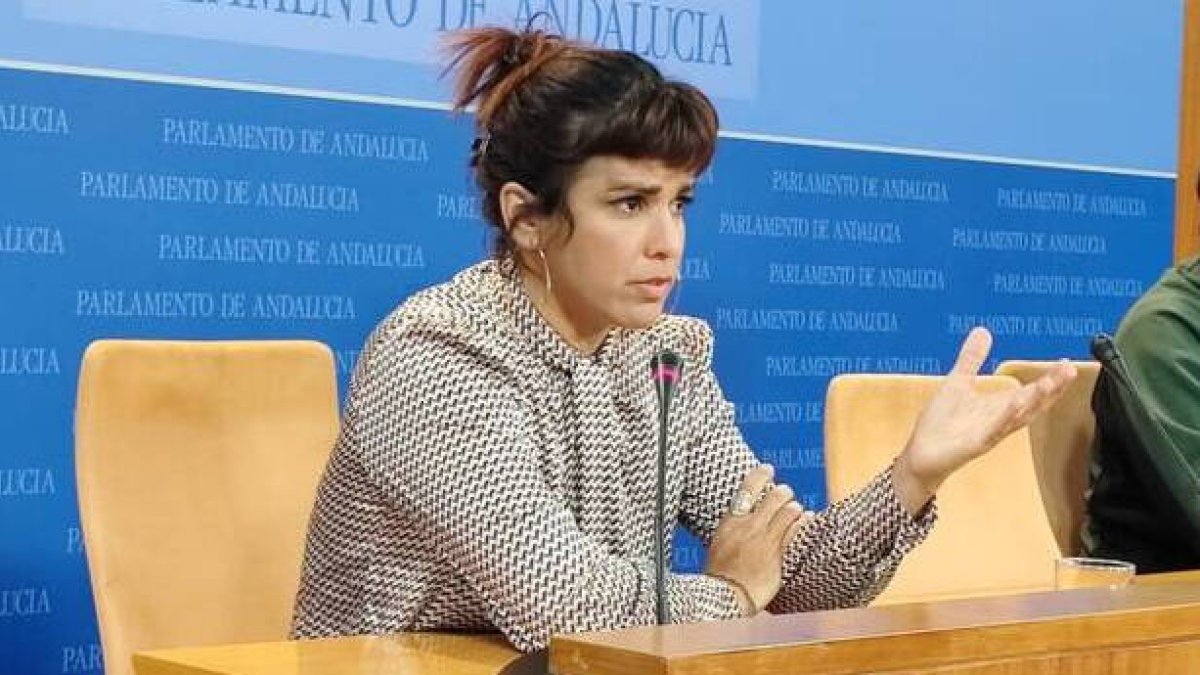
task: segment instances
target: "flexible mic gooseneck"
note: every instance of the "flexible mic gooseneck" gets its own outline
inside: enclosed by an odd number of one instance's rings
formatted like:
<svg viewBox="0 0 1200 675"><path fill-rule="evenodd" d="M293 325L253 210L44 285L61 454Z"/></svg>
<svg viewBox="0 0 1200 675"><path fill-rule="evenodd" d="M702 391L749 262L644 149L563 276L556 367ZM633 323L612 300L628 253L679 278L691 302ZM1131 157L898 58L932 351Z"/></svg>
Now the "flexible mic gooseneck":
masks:
<svg viewBox="0 0 1200 675"><path fill-rule="evenodd" d="M672 350L662 350L653 356L650 363L651 376L657 394L659 417L655 527L656 560L656 612L658 624L663 625L670 623L666 592L666 581L669 570L667 558L667 543L665 535L665 503L668 436L670 405L682 375L682 359Z"/></svg>

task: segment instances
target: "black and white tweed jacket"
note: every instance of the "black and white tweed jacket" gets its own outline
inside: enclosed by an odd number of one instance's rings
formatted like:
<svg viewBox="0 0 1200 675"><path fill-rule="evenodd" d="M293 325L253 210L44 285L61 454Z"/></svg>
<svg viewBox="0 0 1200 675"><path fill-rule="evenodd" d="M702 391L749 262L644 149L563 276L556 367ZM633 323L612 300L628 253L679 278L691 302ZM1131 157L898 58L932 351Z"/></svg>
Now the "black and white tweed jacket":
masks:
<svg viewBox="0 0 1200 675"><path fill-rule="evenodd" d="M670 346L686 359L684 378L673 406L668 478L668 528L680 523L707 543L747 470L758 463L734 423L732 411L711 370L711 332L701 320L667 315L646 331L613 331L595 355L585 356L572 349L543 321L524 292L510 259L474 265L447 283L418 293L390 314L369 337L355 369L340 436L320 485L311 521L293 628L296 637L415 631L502 631L515 646L526 651L546 646L552 634L654 623L654 536L654 511L657 417L648 364L655 350ZM925 537L935 518L932 508L915 520L906 515L894 492L889 469L857 494L825 510L801 531L786 555L783 587L769 609L784 612L862 605L887 584L905 553ZM667 584L671 615L677 623L732 618L739 615L736 597L725 581L699 574L675 574Z"/></svg>

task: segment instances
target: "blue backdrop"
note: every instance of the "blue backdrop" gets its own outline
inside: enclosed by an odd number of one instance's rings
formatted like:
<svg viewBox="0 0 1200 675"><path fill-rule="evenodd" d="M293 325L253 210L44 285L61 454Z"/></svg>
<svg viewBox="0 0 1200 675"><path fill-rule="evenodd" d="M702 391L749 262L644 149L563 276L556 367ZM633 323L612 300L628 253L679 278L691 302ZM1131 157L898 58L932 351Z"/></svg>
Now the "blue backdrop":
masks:
<svg viewBox="0 0 1200 675"><path fill-rule="evenodd" d="M84 345L99 337L306 337L333 345L343 386L364 336L379 318L413 290L435 282L485 255L488 237L466 166L470 118L452 118L437 102L427 53L447 11L498 20L499 2L414 3L410 43L351 44L296 51L317 30L326 38L355 23L261 7L247 14L250 1L71 4L27 0L0 10L0 55L11 57L0 75L0 365L0 673L75 673L101 670L75 503L71 427L76 371ZM678 310L707 318L717 333L716 368L749 442L815 507L824 502L821 432L823 394L829 377L842 372L943 372L968 328L987 324L997 336L996 358L1084 356L1088 335L1109 328L1169 262L1178 7L1140 12L1091 4L1074 18L1097 31L1073 36L1121 65L1101 74L1069 60L1022 66L1005 93L962 77L1014 69L1007 39L1031 31L1031 48L1053 58L1066 51L1041 31L1060 20L1059 9L1040 9L1042 21L1011 25L1007 7L935 13L934 3L910 3L907 27L920 36L937 26L963 27L942 37L942 57L972 36L975 50L952 77L943 58L904 47L912 36L879 25L896 10L799 8L799 3L748 3L732 12L715 2L647 3L693 33L673 40L662 64L715 90L731 132L723 137L692 214ZM592 3L509 3L513 14L551 4L566 28L588 38ZM973 156L799 140L781 134L948 148ZM222 78L223 83L92 70L92 66ZM702 565L700 550L684 539L675 563L685 570ZM843 56L826 61L809 41L787 43L786 31L800 31ZM1092 97L1118 88L1131 95L1110 107L1092 110ZM1065 92L1047 71L1069 69L1079 87ZM629 42L632 3L612 3ZM175 36L206 11L201 40ZM981 157L979 152L1074 163L1055 164ZM1165 35L1171 40L1131 48L1125 41ZM869 78L866 64L891 60L896 65ZM263 38L276 23L296 32ZM962 114L993 99L1006 105ZM994 35L976 32L982 20L992 21ZM858 35L857 62L845 42ZM275 87L318 86L324 93ZM938 92L923 103L914 91Z"/></svg>

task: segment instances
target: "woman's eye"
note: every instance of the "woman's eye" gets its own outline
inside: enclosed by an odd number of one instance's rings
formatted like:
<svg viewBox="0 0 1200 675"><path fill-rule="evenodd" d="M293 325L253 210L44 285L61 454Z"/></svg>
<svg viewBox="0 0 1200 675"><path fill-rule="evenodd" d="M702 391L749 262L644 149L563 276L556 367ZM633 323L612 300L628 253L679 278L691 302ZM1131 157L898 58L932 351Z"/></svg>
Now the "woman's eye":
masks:
<svg viewBox="0 0 1200 675"><path fill-rule="evenodd" d="M683 213L693 203L694 197L689 196L679 198L672 203L672 208L675 213Z"/></svg>
<svg viewBox="0 0 1200 675"><path fill-rule="evenodd" d="M629 197L624 197L616 200L615 205L621 211L627 213L632 213L637 211L643 206L643 198L639 196L631 196Z"/></svg>

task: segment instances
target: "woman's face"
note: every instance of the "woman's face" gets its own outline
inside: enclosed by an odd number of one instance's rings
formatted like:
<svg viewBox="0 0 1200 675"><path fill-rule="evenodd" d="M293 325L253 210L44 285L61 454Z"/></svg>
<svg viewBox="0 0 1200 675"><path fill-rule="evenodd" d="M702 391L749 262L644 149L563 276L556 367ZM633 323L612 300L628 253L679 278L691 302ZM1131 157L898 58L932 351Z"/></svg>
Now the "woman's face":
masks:
<svg viewBox="0 0 1200 675"><path fill-rule="evenodd" d="M573 234L553 237L543 251L550 271L552 312L568 324L555 327L568 338L601 338L612 327L643 328L652 324L664 311L664 304L678 276L685 240L684 211L694 192L694 175L689 170L669 167L659 160L597 155L580 166L564 197L574 224ZM535 255L529 262L536 270L542 263Z"/></svg>

